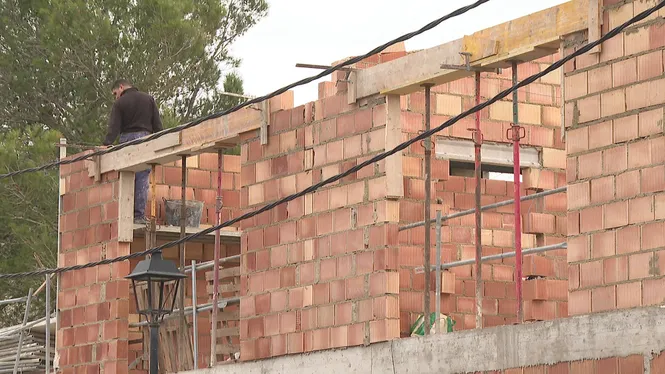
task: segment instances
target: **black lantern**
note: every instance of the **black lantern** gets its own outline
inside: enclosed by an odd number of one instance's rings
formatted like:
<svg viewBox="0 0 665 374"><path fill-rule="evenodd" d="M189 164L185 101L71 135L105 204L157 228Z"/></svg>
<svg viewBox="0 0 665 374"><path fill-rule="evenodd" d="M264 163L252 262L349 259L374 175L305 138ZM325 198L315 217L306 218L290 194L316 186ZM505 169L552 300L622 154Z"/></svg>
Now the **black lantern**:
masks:
<svg viewBox="0 0 665 374"><path fill-rule="evenodd" d="M187 276L181 273L173 262L163 259L161 252L156 252L150 257L139 262L132 273L125 277L131 280L136 302L138 313L145 316L150 326L150 374L158 374L158 334L159 324L167 314L172 313L174 307L180 280ZM139 302L139 295L142 291L144 285L147 290L147 299L146 304L142 306Z"/></svg>

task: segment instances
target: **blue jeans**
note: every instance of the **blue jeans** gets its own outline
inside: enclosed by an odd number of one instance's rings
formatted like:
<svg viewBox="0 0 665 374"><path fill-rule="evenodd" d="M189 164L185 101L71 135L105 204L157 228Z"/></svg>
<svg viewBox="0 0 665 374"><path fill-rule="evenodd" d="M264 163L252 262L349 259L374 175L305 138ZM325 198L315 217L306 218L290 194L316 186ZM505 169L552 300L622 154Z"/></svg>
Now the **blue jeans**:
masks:
<svg viewBox="0 0 665 374"><path fill-rule="evenodd" d="M134 219L142 219L145 215L145 210L147 203L150 169L146 169L146 170L135 173L134 205ZM122 133L120 136L119 143L124 143L130 141L149 135L150 133L146 131L140 131L142 132Z"/></svg>

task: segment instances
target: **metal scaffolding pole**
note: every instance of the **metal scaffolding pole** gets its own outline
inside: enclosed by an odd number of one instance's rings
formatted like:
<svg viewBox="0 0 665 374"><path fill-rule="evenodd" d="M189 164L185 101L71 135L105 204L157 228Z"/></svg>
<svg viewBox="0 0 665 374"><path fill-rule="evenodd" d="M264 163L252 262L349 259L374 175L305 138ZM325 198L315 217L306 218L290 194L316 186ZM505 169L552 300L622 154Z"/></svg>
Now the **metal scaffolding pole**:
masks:
<svg viewBox="0 0 665 374"><path fill-rule="evenodd" d="M187 324L184 312L183 312L185 305L185 288L183 284L183 287L179 287L178 292L178 297L180 309L180 330L177 336L178 348L178 360L180 369L185 369L186 357L185 342L189 337L187 333ZM183 239L186 235L186 202L187 180L187 155L181 155L181 195L180 218L180 239ZM186 244L184 241L179 244L179 261L180 271L184 273L185 263Z"/></svg>
<svg viewBox="0 0 665 374"><path fill-rule="evenodd" d="M57 243L57 252L59 255L61 248L61 228L60 228L62 208L62 183L60 183L61 174L58 168L58 213L57 211L58 219L58 224L57 228L58 232ZM58 307L59 303L59 296L61 273L56 274L55 303L55 325L56 333L60 328L59 309ZM67 148L66 146L67 142L66 138L60 138L59 143L60 150L59 151L59 160L66 158L67 152ZM58 371L58 350L55 351L54 367L54 371ZM55 334L55 345L58 346L58 333Z"/></svg>
<svg viewBox="0 0 665 374"><path fill-rule="evenodd" d="M440 319L441 307L441 268L440 270L441 262L441 219L441 210L437 210L436 215L436 292L435 296L436 300L436 317L435 322L436 328L435 330L437 334L441 333Z"/></svg>
<svg viewBox="0 0 665 374"><path fill-rule="evenodd" d="M45 280L46 284L45 291L45 306L46 312L45 319L45 372L46 374L50 373L50 315L51 303L50 299L51 291L51 277L48 273Z"/></svg>
<svg viewBox="0 0 665 374"><path fill-rule="evenodd" d="M475 179L476 183L475 188L475 247L476 259L475 276L476 282L475 287L476 321L476 328L482 328L483 322L482 302L483 298L482 267L480 260L482 256L481 220L481 146L483 139L480 124L480 111L475 112L475 129L473 129L474 148L475 158ZM476 105L480 105L480 72L476 70L475 77L475 91Z"/></svg>
<svg viewBox="0 0 665 374"><path fill-rule="evenodd" d="M522 196L519 201L526 201L533 200L555 194L562 193L567 191L567 186L537 193L530 195ZM473 214L477 210L474 208L459 212L458 212L442 217L442 221L445 221ZM481 211L486 211L513 204L516 200L512 199L496 203L486 205L481 207ZM422 226L424 225L424 220L400 227L398 231L402 231Z"/></svg>
<svg viewBox="0 0 665 374"><path fill-rule="evenodd" d="M217 305L219 295L219 272L221 245L221 231L219 229L215 231L215 235L213 269L213 287L212 304ZM221 224L222 202L222 184L223 156L222 149L218 149L217 153L218 159L217 191L216 208L216 225ZM210 367L216 365L217 359L217 352L216 354L217 339L218 308L213 308L211 319L212 328L211 339Z"/></svg>
<svg viewBox="0 0 665 374"><path fill-rule="evenodd" d="M424 206L425 226L424 249L425 278L424 297L424 336L429 335L431 326L430 323L430 312L431 308L430 304L431 282L430 266L431 260L431 234L430 229L431 221L430 217L431 205L431 138L424 139L425 152L424 156L425 160L425 199ZM432 84L424 84L425 94L425 131L429 131L431 127L431 90Z"/></svg>
<svg viewBox="0 0 665 374"><path fill-rule="evenodd" d="M33 290L31 287L28 292L22 327L19 334L19 338L13 370L13 374L17 374L19 364L23 341L25 333L25 327L28 322L29 313Z"/></svg>
<svg viewBox="0 0 665 374"><path fill-rule="evenodd" d="M516 275L517 317L518 324L523 322L522 283L522 254L521 231L521 204L514 204L514 237L516 257ZM513 142L514 182L514 201L520 201L520 179L521 175L520 160L520 147L519 142L522 137L522 132L524 128L519 126L518 109L518 89L513 92L513 122L509 132ZM512 61L512 83L514 87L518 82L517 65L517 61Z"/></svg>
<svg viewBox="0 0 665 374"><path fill-rule="evenodd" d="M194 370L198 369L198 335L197 298L196 285L197 287L196 274L197 269L196 266L196 260L192 260L191 263L192 285L192 308L193 334L193 350Z"/></svg>
<svg viewBox="0 0 665 374"><path fill-rule="evenodd" d="M546 246L527 249L522 252L522 255L528 255L546 252L548 251L567 248L567 243L563 242L557 244ZM473 259L461 260L440 265L441 270L451 269L451 268L475 264L475 258ZM514 257L516 255L516 251L482 257L481 262L485 262L497 260ZM419 274L424 272L424 267L419 267L413 270L414 272ZM431 270L435 270L433 265Z"/></svg>

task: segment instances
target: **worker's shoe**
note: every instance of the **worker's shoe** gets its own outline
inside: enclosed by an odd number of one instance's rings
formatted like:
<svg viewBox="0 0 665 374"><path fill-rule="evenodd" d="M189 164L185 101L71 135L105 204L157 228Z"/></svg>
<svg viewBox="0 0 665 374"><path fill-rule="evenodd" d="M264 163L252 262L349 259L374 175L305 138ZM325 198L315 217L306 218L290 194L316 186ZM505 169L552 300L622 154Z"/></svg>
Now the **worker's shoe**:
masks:
<svg viewBox="0 0 665 374"><path fill-rule="evenodd" d="M134 224L147 225L149 222L149 220L145 217L139 217L134 219Z"/></svg>

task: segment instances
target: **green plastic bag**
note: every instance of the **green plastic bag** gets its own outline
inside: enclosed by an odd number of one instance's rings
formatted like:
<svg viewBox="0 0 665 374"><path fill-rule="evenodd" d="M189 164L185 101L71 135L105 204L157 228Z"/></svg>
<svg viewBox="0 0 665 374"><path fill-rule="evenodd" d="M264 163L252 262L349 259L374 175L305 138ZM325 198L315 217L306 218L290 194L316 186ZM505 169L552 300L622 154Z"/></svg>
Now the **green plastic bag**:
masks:
<svg viewBox="0 0 665 374"><path fill-rule="evenodd" d="M439 322L441 325L441 329L442 333L447 332L453 332L453 327L456 323L453 319L448 316L439 313ZM411 336L424 336L424 315L420 315L416 321L411 327L410 332ZM430 334L435 334L436 332L435 319L436 321L436 313L434 312L430 314Z"/></svg>

